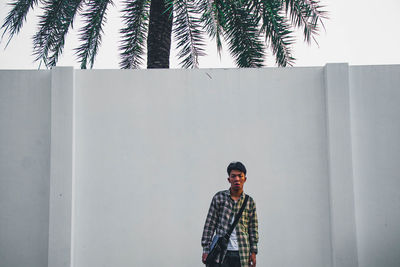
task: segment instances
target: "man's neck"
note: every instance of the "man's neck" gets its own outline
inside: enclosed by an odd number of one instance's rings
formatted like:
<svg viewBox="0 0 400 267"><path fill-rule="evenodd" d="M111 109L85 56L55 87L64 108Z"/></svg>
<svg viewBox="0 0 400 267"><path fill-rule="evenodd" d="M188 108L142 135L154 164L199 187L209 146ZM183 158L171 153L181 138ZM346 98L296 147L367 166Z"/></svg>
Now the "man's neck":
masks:
<svg viewBox="0 0 400 267"><path fill-rule="evenodd" d="M240 198L243 192L243 189L239 190L233 190L231 187L230 189L230 194L232 199L236 201Z"/></svg>

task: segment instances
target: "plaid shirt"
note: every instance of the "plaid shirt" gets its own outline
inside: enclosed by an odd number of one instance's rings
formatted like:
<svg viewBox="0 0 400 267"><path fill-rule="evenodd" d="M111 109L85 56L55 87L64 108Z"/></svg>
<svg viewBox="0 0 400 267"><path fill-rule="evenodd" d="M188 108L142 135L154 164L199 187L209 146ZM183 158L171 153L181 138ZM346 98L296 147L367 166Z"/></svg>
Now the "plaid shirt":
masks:
<svg viewBox="0 0 400 267"><path fill-rule="evenodd" d="M235 204L234 200L230 197L230 190L226 190L216 193L212 200L205 223L201 242L204 253L208 253L209 249L214 233L223 237L228 230L234 216L239 211L244 199L245 194L243 193L240 198ZM248 267L249 265L250 252L258 253L257 247L258 239L258 223L255 203L253 199L249 196L248 202L236 227L237 240L238 242L241 267Z"/></svg>

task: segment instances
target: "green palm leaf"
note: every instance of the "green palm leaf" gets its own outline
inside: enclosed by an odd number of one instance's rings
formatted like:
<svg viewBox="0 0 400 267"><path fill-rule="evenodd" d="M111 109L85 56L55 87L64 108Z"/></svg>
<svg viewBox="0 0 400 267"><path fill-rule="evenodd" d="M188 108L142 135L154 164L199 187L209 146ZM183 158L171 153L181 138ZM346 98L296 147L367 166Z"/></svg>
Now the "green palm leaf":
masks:
<svg viewBox="0 0 400 267"><path fill-rule="evenodd" d="M44 15L40 16L39 31L33 36L34 48L34 55L36 55L36 61L43 61L46 67L51 67L56 65L59 56L62 52L65 42L65 37L70 27L72 27L74 17L83 0L74 0L70 1L66 0L58 0L54 1L46 0L44 8Z"/></svg>
<svg viewBox="0 0 400 267"><path fill-rule="evenodd" d="M38 0L16 0L12 2L8 5L14 6L13 7L5 19L5 20L1 28L4 29L2 36L3 37L8 31L9 37L8 43L16 33L17 34L18 34L23 25L23 24L30 9L37 5L38 4Z"/></svg>
<svg viewBox="0 0 400 267"><path fill-rule="evenodd" d="M122 18L125 26L120 32L122 35L122 39L120 48L121 52L120 54L121 58L120 67L124 69L138 68L143 62L143 56L145 49L146 35L148 28L149 8L150 0L135 0L131 1L124 1L125 6L122 12L123 13Z"/></svg>
<svg viewBox="0 0 400 267"><path fill-rule="evenodd" d="M229 46L229 50L232 56L235 60L238 67L263 67L264 50L264 46L260 39L260 34L258 28L259 19L257 16L255 7L247 5L244 3L249 1L232 1L228 0L223 3L221 3L219 13L223 18L225 22L223 25L224 32Z"/></svg>
<svg viewBox="0 0 400 267"><path fill-rule="evenodd" d="M174 27L173 32L177 41L178 52L178 56L181 61L182 68L194 68L198 67L198 57L205 55L204 48L204 41L201 23L197 1L193 0L173 0L174 12Z"/></svg>
<svg viewBox="0 0 400 267"><path fill-rule="evenodd" d="M90 68L93 67L96 55L97 55L99 45L101 44L101 39L103 32L103 27L106 20L106 13L108 5L113 3L111 0L89 0L87 4L87 8L82 15L83 16L85 25L81 28L80 33L80 37L79 39L82 44L76 49L76 53L82 69L86 69L89 62Z"/></svg>
<svg viewBox="0 0 400 267"><path fill-rule="evenodd" d="M272 47L272 51L276 58L276 63L280 66L284 67L288 65L291 66L294 60L291 54L291 46L294 41L292 34L292 30L290 29L290 25L283 13L281 1L277 0L262 0L261 3L260 11L262 18L262 22L261 31L265 34L267 45Z"/></svg>
<svg viewBox="0 0 400 267"><path fill-rule="evenodd" d="M147 52L147 68L168 68L171 45L171 28L177 43L178 55L181 65L185 68L198 66L199 57L205 55L204 33L216 41L218 54L222 49L222 37L227 44L228 48L238 67L263 67L267 46L271 49L278 66L293 66L292 46L294 42L293 33L297 28L303 29L304 41L310 43L316 36L328 15L320 4L320 0L120 0L123 4L122 16L123 26L120 32L122 38L119 45L121 59L120 64L121 68L139 68L144 62L143 56ZM79 33L80 44L75 51L82 68L92 68L101 43L108 7L113 4L113 0L10 0L11 9L0 28L4 30L2 37L8 32L10 41L19 32L30 9L40 4L45 11L39 18L39 28L33 39L35 60L43 63L48 67L55 66L63 50L66 36L77 14L82 15L84 24ZM147 40L147 51L145 46Z"/></svg>
<svg viewBox="0 0 400 267"><path fill-rule="evenodd" d="M208 34L211 38L216 40L217 50L217 51L220 56L222 49L222 43L221 39L222 35L222 25L220 19L218 15L217 4L215 0L202 0L201 2L200 0L199 9L201 15L202 13L201 19Z"/></svg>
<svg viewBox="0 0 400 267"><path fill-rule="evenodd" d="M316 42L315 36L318 32L319 28L318 26L320 22L323 26L322 18L327 18L327 12L322 10L323 6L319 6L317 1L311 0L303 1L305 0L285 0L286 11L288 15L289 15L294 26L299 27L303 27L303 31L304 39L309 44L313 38Z"/></svg>

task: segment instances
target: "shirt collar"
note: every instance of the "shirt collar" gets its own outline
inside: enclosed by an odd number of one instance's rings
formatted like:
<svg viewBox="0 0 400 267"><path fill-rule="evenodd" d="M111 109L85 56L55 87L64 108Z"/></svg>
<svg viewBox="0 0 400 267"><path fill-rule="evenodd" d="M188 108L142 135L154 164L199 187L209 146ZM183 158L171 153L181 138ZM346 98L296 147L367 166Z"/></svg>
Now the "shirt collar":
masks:
<svg viewBox="0 0 400 267"><path fill-rule="evenodd" d="M226 196L230 198L230 189L223 191ZM239 199L239 201L243 199L245 195L245 192L243 191Z"/></svg>

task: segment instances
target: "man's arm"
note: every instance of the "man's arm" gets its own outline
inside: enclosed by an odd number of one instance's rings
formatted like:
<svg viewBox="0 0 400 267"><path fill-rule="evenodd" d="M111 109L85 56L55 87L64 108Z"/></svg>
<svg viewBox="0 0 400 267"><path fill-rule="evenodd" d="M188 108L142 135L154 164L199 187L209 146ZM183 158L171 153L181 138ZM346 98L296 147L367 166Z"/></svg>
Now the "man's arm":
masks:
<svg viewBox="0 0 400 267"><path fill-rule="evenodd" d="M210 205L203 231L201 243L203 250L202 261L205 262L205 260L208 254L209 250L209 246L212 240L213 235L218 221L218 207L216 197L214 196Z"/></svg>
<svg viewBox="0 0 400 267"><path fill-rule="evenodd" d="M255 202L253 201L252 200L250 207L250 214L249 226L248 230L249 232L250 252L256 254L258 253L258 220L257 215Z"/></svg>

